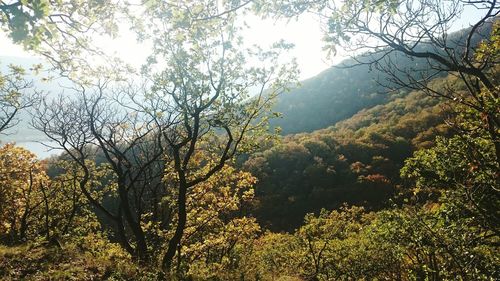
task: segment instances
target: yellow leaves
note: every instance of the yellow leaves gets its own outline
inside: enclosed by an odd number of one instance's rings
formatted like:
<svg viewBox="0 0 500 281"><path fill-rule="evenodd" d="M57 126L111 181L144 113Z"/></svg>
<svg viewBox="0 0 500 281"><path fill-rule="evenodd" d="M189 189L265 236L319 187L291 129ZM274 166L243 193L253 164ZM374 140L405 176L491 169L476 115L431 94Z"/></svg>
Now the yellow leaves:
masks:
<svg viewBox="0 0 500 281"><path fill-rule="evenodd" d="M241 217L233 219L225 223L216 224L216 227L212 227L200 235L200 239L191 239L184 243L183 252L190 265L189 274L193 276L203 277L214 276L222 272L229 273L234 266L235 261L241 259L238 255L242 253L241 249L247 247L253 243L253 240L260 231L260 227L254 218Z"/></svg>
<svg viewBox="0 0 500 281"><path fill-rule="evenodd" d="M500 54L500 22L496 21L493 25L490 38L480 43L475 52L475 59L480 62L486 61L488 60L492 61L496 61Z"/></svg>
<svg viewBox="0 0 500 281"><path fill-rule="evenodd" d="M3 221L1 228L0 226L0 230L3 229L11 229L11 225L12 227L11 223L10 223L6 221L4 223Z"/></svg>
<svg viewBox="0 0 500 281"><path fill-rule="evenodd" d="M252 175L251 173L247 172L240 172L239 174L238 172L239 179L237 184L238 186L238 188L247 188L252 186L256 184L257 182L257 178Z"/></svg>
<svg viewBox="0 0 500 281"><path fill-rule="evenodd" d="M182 33L177 33L175 36L175 40L181 42L183 42L186 38L186 36Z"/></svg>
<svg viewBox="0 0 500 281"><path fill-rule="evenodd" d="M260 228L254 218L240 217L239 211L243 204L251 201L254 197L254 185L258 180L248 172L238 171L232 166L227 165L207 180L189 188L187 196L187 223L182 242L182 259L189 264L189 274L195 276L202 276L206 278L222 271L228 271L233 260L236 248L250 245L253 238L260 232ZM212 155L207 152L197 152L193 156L189 166L188 180L192 180L204 174L216 164L217 155ZM168 184L174 184L178 178L172 163L169 163L165 170L164 181ZM167 237L173 234L167 233Z"/></svg>
<svg viewBox="0 0 500 281"><path fill-rule="evenodd" d="M19 107L19 98L21 97L21 93L18 91L14 90L10 90L2 97L2 101L15 107Z"/></svg>
<svg viewBox="0 0 500 281"><path fill-rule="evenodd" d="M17 186L22 184L29 183L30 177L34 182L45 179L46 175L43 173L41 165L34 154L21 147L17 147L13 144L7 144L0 148L0 181L5 185Z"/></svg>
<svg viewBox="0 0 500 281"><path fill-rule="evenodd" d="M159 229L160 227L158 222L152 222L154 221L150 219L146 219L145 216L142 216L141 221L141 226L144 231L149 232L155 232L155 229ZM150 214L149 215L150 217Z"/></svg>
<svg viewBox="0 0 500 281"><path fill-rule="evenodd" d="M241 198L243 201L248 202L254 199L255 195L255 193L254 189L250 189L248 190L243 192L243 194Z"/></svg>
<svg viewBox="0 0 500 281"><path fill-rule="evenodd" d="M0 220L3 224L0 224L0 234L8 232L12 232L16 233L20 227L21 220L25 213L35 214L35 207L42 199L42 195L40 191L41 186L48 183L48 178L41 164L33 153L21 147L18 147L13 144L7 144L0 148ZM26 220L31 218L23 218Z"/></svg>
<svg viewBox="0 0 500 281"><path fill-rule="evenodd" d="M198 209L202 208L207 211L210 210L221 213L225 213L239 209L242 201L247 202L253 199L254 195L253 187L257 180L257 179L247 172L242 172L236 171L233 167L227 166L217 173L208 180L195 186L189 191L188 200L188 205L197 210Z"/></svg>
<svg viewBox="0 0 500 281"><path fill-rule="evenodd" d="M87 253L92 255L92 257L97 258L104 258L114 260L121 260L130 259L130 255L117 244L115 243L111 243L100 233L90 233L82 238L82 243L81 247L86 249Z"/></svg>
<svg viewBox="0 0 500 281"><path fill-rule="evenodd" d="M22 67L17 65L9 64L11 65L8 65L9 70L17 77L20 77L25 75L26 74L26 70Z"/></svg>
<svg viewBox="0 0 500 281"><path fill-rule="evenodd" d="M157 118L161 118L164 117L164 113L162 112L156 112L155 115Z"/></svg>
<svg viewBox="0 0 500 281"><path fill-rule="evenodd" d="M195 14L199 14L203 12L204 8L205 7L201 4L195 4L191 10L191 13Z"/></svg>

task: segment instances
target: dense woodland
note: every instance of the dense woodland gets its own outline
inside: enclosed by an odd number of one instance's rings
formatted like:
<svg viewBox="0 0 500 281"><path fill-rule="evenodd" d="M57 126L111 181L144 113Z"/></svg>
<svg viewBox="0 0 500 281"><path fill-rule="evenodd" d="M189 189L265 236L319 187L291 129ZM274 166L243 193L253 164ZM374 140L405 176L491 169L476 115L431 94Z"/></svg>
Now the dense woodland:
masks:
<svg viewBox="0 0 500 281"><path fill-rule="evenodd" d="M499 224L500 156L500 105L497 64L500 54L500 3L493 1L448 0L358 1L235 0L145 1L129 4L118 1L16 1L0 1L0 25L11 41L44 58L43 63L27 67L13 64L1 65L0 79L0 280L497 280L500 276ZM279 40L271 46L246 47L240 34L247 13L278 21L299 20L306 15L318 17L324 28L324 47L333 55L342 48L353 57L305 81L299 82L297 63L286 53L294 46ZM115 38L124 24L142 41L152 45L151 53L139 71L99 49L95 36ZM18 126L22 133L27 123L61 152L45 160L5 139ZM450 32L454 21L473 12L481 15L464 30ZM49 92L37 83L56 77L70 81L68 85Z"/></svg>

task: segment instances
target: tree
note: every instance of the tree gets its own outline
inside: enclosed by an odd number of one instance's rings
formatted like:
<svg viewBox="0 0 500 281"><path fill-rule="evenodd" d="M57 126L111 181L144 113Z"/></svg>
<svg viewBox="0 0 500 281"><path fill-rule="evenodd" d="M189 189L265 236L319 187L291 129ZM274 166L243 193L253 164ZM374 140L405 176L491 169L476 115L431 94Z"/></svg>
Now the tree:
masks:
<svg viewBox="0 0 500 281"><path fill-rule="evenodd" d="M392 258L394 275L404 279L431 280L456 279L469 280L487 280L495 277L496 242L498 237L488 232L471 217L466 210L461 209L456 203L457 197L449 193L436 203L429 203L421 205L410 205L378 213L376 218L370 226L366 228L364 236L370 239L372 244L377 245L386 250L386 258Z"/></svg>
<svg viewBox="0 0 500 281"><path fill-rule="evenodd" d="M43 205L41 213L38 218L43 222L42 231L47 241L51 243L58 243L70 241L74 239L78 239L95 232L102 228L102 226L87 200L80 189L79 183L84 175L84 173L76 163L66 160L56 160L54 161L47 161L47 170L53 169L57 169L57 175L52 175L51 179L48 184L41 186L41 191L43 199ZM90 170L92 184L95 186L102 186L111 173L109 168L104 165L99 166L93 165L88 165ZM103 192L95 192L93 196L100 197L104 196Z"/></svg>
<svg viewBox="0 0 500 281"><path fill-rule="evenodd" d="M9 0L0 2L0 29L8 34L14 43L21 44L26 50L35 52L45 57L60 74L74 78L78 76L82 78L82 73L94 73L96 65L87 60L91 56L97 56L105 60L111 60L95 44L95 37L104 35L115 36L118 28L115 18L121 5L120 1L72 1L40 0L34 1ZM10 66L7 74L0 74L0 103L2 107L0 111L0 132L18 123L15 116L22 109L35 104L41 93L34 88L33 82L25 78L26 74L22 68L15 66ZM113 59L115 70L119 69L120 60ZM42 68L42 64L33 67L36 74ZM27 91L32 91L28 96Z"/></svg>
<svg viewBox="0 0 500 281"><path fill-rule="evenodd" d="M149 258L147 238L142 226L144 222L144 214L151 211L153 219L168 225L163 212L158 206L166 192L162 182L164 147L161 131L170 123L162 123L161 118L154 112L131 108L135 105L145 107L148 103L140 104L133 98L139 98L144 88L135 88L128 84L119 87L111 88L109 79L94 86L88 85L75 88L76 96L72 98L60 96L58 99L50 101L44 100L43 105L36 110L33 126L43 132L51 140L57 143L59 149L63 149L68 159L77 166L80 174L77 178L79 189L91 205L112 224L117 239L125 250L138 259L146 262ZM106 172L99 177L96 169ZM159 108L149 108L149 110L159 110ZM132 239L133 245L129 244Z"/></svg>
<svg viewBox="0 0 500 281"><path fill-rule="evenodd" d="M464 135L454 137L449 139L439 138L435 147L429 149L416 152L413 158L408 159L405 166L401 171L402 176L411 180L415 188L414 193L418 196L425 196L426 193L437 192L443 193L444 198L449 205L455 205L455 209L463 210L467 217L473 217L477 224L488 232L499 234L499 215L497 206L499 202L498 189L498 171L496 164L493 143L484 139Z"/></svg>
<svg viewBox="0 0 500 281"><path fill-rule="evenodd" d="M0 222L0 236L8 242L17 242L32 238L37 235L40 230L38 216L41 212L43 202L42 187L47 185L49 180L43 169L41 163L37 160L35 155L23 148L14 146L13 144L7 144L0 148Z"/></svg>
<svg viewBox="0 0 500 281"><path fill-rule="evenodd" d="M244 257L246 248L252 244L260 228L255 219L244 215L254 197L253 186L257 179L247 172L238 171L233 167L232 163L228 163L225 167L215 174L208 180L197 185L188 191L186 204L188 209L186 226L177 255L177 269L179 274L184 273L183 278L187 276L208 278L212 276L216 278L230 279ZM171 166L167 170L164 179L168 184L174 184L176 175ZM201 163L208 160L210 156L202 153L194 156L193 162ZM165 235L169 237L173 236L174 228ZM175 200L170 200L175 210L176 206ZM169 189L176 193L177 189ZM175 198L176 194L170 195Z"/></svg>
<svg viewBox="0 0 500 281"><path fill-rule="evenodd" d="M241 274L247 280L277 280L281 279L288 280L300 280L299 275L304 263L303 258L302 244L298 237L292 234L286 233L265 232L253 241L252 247L243 254L244 259L240 268Z"/></svg>
<svg viewBox="0 0 500 281"><path fill-rule="evenodd" d="M49 178L45 171L46 167L44 162L37 160L34 154L23 148L11 144L7 144L0 148L0 218L2 222L0 226L0 239L4 242L12 243L32 241L39 237L43 237L48 243L59 242L59 238L66 237L69 233L72 238L77 238L96 230L100 227L99 223L88 207L78 187L79 178L82 174L78 167L68 162L57 163L62 172L54 178ZM91 168L93 184L99 185L99 180L110 174L104 169Z"/></svg>
<svg viewBox="0 0 500 281"><path fill-rule="evenodd" d="M91 83L84 81L75 89L78 93L76 98L45 103L36 114L34 125L62 147L66 153L85 172L80 181L80 187L87 200L100 212L115 223L118 239L124 248L141 260L148 260L150 246L144 227L149 221L148 213L166 200L162 184L154 179L162 176L162 163L169 163L172 172L176 175L168 185L175 190L176 221L174 225L168 220L161 223L164 230L175 228L167 246L163 259L164 268L170 270L174 256L180 247L187 220L187 195L189 191L208 180L225 166L240 151L254 148L258 143L258 135L265 131L267 122L270 117L269 108L275 96L288 89L297 74L293 64L278 66L282 50L291 47L283 43L275 44L270 51L242 49L234 16L222 18L216 18L183 26L177 17L161 19L167 21L162 26L167 30L152 30L151 36L155 46L156 60L163 58L167 62L158 68L152 63L143 75L145 82L140 83L117 81L104 78ZM106 188L106 196L113 198L117 204L107 206L91 195L93 188L88 179L91 175L87 166L98 159L98 155L102 156L113 172L116 182L116 188ZM210 156L210 161L196 162L194 156L202 152ZM164 219L156 211L153 217L155 223ZM172 13L188 13L183 9L172 9ZM128 229L134 243L129 245ZM164 212L166 207L157 211Z"/></svg>
<svg viewBox="0 0 500 281"><path fill-rule="evenodd" d="M186 226L187 213L186 204L188 190L205 181L223 168L226 162L234 157L243 148L253 148L256 144L256 135L264 129L269 118L269 107L275 96L288 89L296 76L296 70L288 65L279 63L281 51L291 46L282 43L274 45L270 50L245 49L238 33L239 29L235 13L221 14L229 8L223 5L219 5L217 1L185 1L181 7L159 4L153 5L147 10L144 37L152 39L154 51L150 59L153 64L146 69L154 77L153 94L170 103L171 108L166 115L171 116L173 126L163 133L177 178L177 223L175 231L168 244L163 260L163 267L167 270L171 268L172 261L179 246ZM213 155L212 161L208 161L201 167L193 169L193 155L200 150ZM160 71L154 73L155 66L160 66ZM224 3L230 7L232 3Z"/></svg>

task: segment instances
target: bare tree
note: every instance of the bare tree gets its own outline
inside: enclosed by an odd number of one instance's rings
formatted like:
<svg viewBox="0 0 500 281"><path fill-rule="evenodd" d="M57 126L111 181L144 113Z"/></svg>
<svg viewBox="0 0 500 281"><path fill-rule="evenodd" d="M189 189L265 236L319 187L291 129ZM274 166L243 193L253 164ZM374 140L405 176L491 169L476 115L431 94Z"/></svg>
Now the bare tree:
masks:
<svg viewBox="0 0 500 281"><path fill-rule="evenodd" d="M124 107L124 96L134 96L138 93L131 88L127 88L127 93L122 92L124 88L114 91L108 88L108 81L92 86L83 86L76 88L77 98L60 98L49 103L44 101L44 106L36 112L33 125L61 147L70 158L79 165L83 172L79 182L81 191L96 210L114 223L117 237L123 247L140 260L148 260L148 244L146 235L141 225L144 222L142 216L151 209L157 207L165 191L161 181L163 170L163 151L161 130L163 125L155 115L129 110L131 105ZM105 162L114 175L107 186L117 186L96 191L92 184L91 166L98 162ZM154 217L161 220L160 210L155 210ZM101 198L94 196L95 192L105 192ZM134 245L129 244L129 236L133 237ZM112 97L121 97L120 101Z"/></svg>

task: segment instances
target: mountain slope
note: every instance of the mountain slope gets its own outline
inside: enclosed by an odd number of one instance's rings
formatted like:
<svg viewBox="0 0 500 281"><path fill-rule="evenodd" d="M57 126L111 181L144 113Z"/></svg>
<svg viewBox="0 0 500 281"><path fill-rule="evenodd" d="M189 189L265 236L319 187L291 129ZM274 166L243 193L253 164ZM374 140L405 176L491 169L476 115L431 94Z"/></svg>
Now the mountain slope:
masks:
<svg viewBox="0 0 500 281"><path fill-rule="evenodd" d="M399 171L405 160L418 148L431 146L436 135L448 135L448 127L443 124L445 113L439 100L427 96L420 92L412 92L395 98L386 104L363 110L334 126L325 129L283 137L281 143L253 156L243 166L259 179L256 188L256 194L259 201L255 214L262 224L274 230L292 230L300 225L305 214L309 212L318 212L321 208L332 209L340 207L344 203L363 205L369 208L376 209L384 206L397 191L397 187L400 183Z"/></svg>
<svg viewBox="0 0 500 281"><path fill-rule="evenodd" d="M284 134L304 132L308 132L327 127L339 121L351 116L363 108L368 108L386 102L388 97L377 92L384 90L377 84L376 79L379 79L380 73L370 72L367 66L359 66L345 69L332 67L314 77L302 82L300 87L293 90L289 93L280 96L274 108L277 111L283 113L283 118L272 121L272 125L281 127Z"/></svg>
<svg viewBox="0 0 500 281"><path fill-rule="evenodd" d="M283 135L295 133L310 132L330 126L353 115L363 109L367 109L376 105L385 104L393 98L387 92L387 87L393 86L387 74L367 65L356 65L355 60L349 59L336 66L326 70L318 75L303 82L301 86L279 97L274 108L277 112L281 112L283 117L272 121L272 126L281 127ZM411 72L415 69L422 71L429 69L429 62L425 59L411 58L395 52L386 56L401 70ZM463 42L471 29L464 29L448 35L449 47L453 49L460 55L462 48L458 46L458 42ZM471 46L478 44L481 39L487 37L491 31L491 23L488 23L478 30L471 42ZM422 52L429 51L435 53L440 53L444 51L436 48L429 44L421 44L415 49ZM381 55L365 54L362 60L366 62L374 60ZM440 73L438 77L442 77L447 73ZM403 75L401 79L405 79Z"/></svg>

